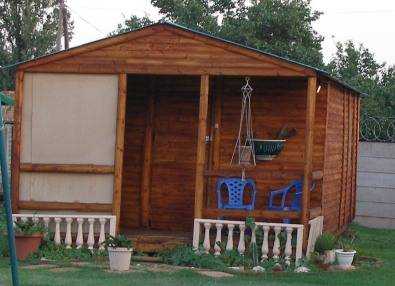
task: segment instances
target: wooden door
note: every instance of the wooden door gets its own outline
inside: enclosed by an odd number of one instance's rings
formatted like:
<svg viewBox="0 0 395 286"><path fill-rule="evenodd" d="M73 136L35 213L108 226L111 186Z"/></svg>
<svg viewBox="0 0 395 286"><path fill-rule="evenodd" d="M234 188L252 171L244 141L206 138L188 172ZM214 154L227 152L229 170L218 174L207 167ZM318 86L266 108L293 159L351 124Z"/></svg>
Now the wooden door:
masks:
<svg viewBox="0 0 395 286"><path fill-rule="evenodd" d="M193 225L196 154L197 130L198 118L200 77L178 76L163 76L156 79L155 98L154 138L153 139L150 202L150 228L165 230L191 230Z"/></svg>

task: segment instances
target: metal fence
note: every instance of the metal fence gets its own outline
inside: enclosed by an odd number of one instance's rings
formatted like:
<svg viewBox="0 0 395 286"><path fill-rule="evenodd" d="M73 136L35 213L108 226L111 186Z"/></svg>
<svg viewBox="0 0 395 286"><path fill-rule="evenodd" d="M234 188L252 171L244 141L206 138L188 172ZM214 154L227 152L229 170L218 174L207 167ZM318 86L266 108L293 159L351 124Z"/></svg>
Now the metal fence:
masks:
<svg viewBox="0 0 395 286"><path fill-rule="evenodd" d="M395 143L395 117L376 117L370 116L365 114L361 116L360 127L360 141L371 142L388 142Z"/></svg>

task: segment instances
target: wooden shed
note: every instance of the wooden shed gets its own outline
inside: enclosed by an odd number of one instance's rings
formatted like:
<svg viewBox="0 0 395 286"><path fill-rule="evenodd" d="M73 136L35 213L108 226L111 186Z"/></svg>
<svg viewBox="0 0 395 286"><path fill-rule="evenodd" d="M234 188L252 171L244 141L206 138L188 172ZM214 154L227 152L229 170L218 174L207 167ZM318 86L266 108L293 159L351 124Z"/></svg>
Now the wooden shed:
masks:
<svg viewBox="0 0 395 286"><path fill-rule="evenodd" d="M154 230L191 231L194 218L238 217L243 219L248 215L267 221L278 221L284 218L306 225L311 217L323 215L325 230L340 232L355 217L356 171L360 102L360 93L322 71L270 54L169 23L159 23L141 29L90 43L23 63L18 66L16 77L16 97L12 171L13 203L14 212L67 212L116 214L118 227L124 231L136 229ZM240 176L240 167L229 165L239 126L241 98L240 89L247 75L252 86L253 129L257 138L270 138L275 131L286 125L296 129L296 136L288 140L281 154L275 160L260 162L246 169L246 176L255 180L257 189L255 210L249 212L217 209L214 184L219 176ZM267 204L269 191L287 184L294 178L303 178L302 212L268 211ZM309 187L313 178L318 180L316 191L310 193Z"/></svg>

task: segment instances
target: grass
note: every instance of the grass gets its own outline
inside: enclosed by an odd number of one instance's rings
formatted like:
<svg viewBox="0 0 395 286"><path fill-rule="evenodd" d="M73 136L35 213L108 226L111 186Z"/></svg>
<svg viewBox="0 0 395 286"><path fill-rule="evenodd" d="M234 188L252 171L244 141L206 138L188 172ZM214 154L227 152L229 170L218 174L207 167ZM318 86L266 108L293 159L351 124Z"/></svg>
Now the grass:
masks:
<svg viewBox="0 0 395 286"><path fill-rule="evenodd" d="M326 272L322 271L306 274L287 273L252 275L237 275L231 278L222 278L216 279L203 276L190 269L185 269L174 272L165 273L151 272L148 268L141 271L120 274L108 273L103 268L91 266L80 267L64 272L55 272L48 269L20 269L21 285L84 285L88 286L115 285L271 285L275 286L286 285L373 285L394 285L395 277L395 230L375 230L355 226L351 227L358 232L358 238L355 243L360 254L364 256L374 256L383 261L383 266L375 267L366 263L360 265L357 270L349 272ZM9 285L10 277L8 259L0 258L0 285Z"/></svg>

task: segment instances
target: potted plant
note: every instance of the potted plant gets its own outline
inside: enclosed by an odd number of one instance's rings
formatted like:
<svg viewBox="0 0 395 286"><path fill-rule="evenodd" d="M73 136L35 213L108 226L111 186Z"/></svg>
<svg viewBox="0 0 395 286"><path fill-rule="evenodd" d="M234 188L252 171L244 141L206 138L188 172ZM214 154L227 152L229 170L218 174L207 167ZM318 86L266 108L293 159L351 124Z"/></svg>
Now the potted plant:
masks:
<svg viewBox="0 0 395 286"><path fill-rule="evenodd" d="M315 251L322 256L322 260L324 264L332 264L336 261L335 248L334 250L337 240L337 239L333 234L329 233L324 233L318 237L315 244Z"/></svg>
<svg viewBox="0 0 395 286"><path fill-rule="evenodd" d="M20 260L24 260L31 254L37 251L43 239L44 233L46 233L46 229L42 222L30 220L15 222L15 239L17 258Z"/></svg>
<svg viewBox="0 0 395 286"><path fill-rule="evenodd" d="M341 249L337 249L336 252L335 250L337 262L340 268L347 269L351 268L352 263L356 252L354 248L353 241L348 242L344 241L341 241L340 244Z"/></svg>
<svg viewBox="0 0 395 286"><path fill-rule="evenodd" d="M272 160L280 154L284 147L286 140L296 135L296 129L294 128L288 129L286 125L278 131L274 139L253 139L256 160L261 161L265 161Z"/></svg>
<svg viewBox="0 0 395 286"><path fill-rule="evenodd" d="M121 235L113 236L109 235L103 243L108 251L109 259L110 269L114 271L125 271L129 270L130 266L131 254L133 250L132 247L132 242L125 235Z"/></svg>

